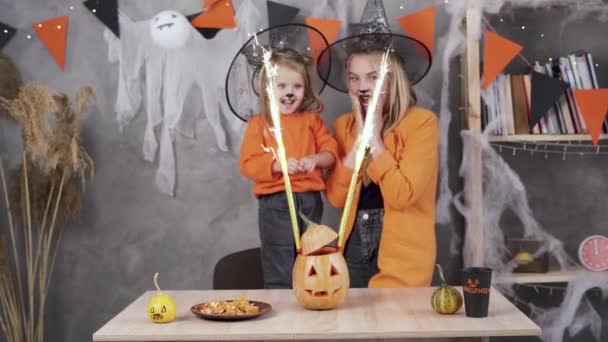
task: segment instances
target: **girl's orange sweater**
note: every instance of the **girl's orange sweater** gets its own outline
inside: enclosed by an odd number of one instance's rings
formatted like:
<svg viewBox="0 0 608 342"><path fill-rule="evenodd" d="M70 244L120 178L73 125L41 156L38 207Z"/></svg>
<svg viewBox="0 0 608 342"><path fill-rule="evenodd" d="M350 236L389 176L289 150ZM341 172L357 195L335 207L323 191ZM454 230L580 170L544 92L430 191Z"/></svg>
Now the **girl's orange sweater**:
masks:
<svg viewBox="0 0 608 342"><path fill-rule="evenodd" d="M254 181L253 192L256 197L285 190L283 177L281 172L277 173L272 173L272 166L276 158L269 148L278 152L277 143L263 115L258 114L249 120L240 150L239 167L241 174ZM338 158L337 142L329 132L325 123L318 113L308 112L304 113L281 114L282 135L287 158L299 159L306 156L322 152L328 152ZM308 174L302 173L297 173L289 176L293 192L320 191L325 190L325 183L323 179L321 169L317 167L314 171Z"/></svg>

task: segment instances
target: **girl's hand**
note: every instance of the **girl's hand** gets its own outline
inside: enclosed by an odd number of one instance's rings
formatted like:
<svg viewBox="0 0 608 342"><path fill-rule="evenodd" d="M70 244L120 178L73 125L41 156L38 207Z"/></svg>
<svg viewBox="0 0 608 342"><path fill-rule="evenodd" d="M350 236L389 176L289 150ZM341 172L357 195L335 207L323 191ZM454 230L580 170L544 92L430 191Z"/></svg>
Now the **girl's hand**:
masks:
<svg viewBox="0 0 608 342"><path fill-rule="evenodd" d="M291 175L297 173L299 168L299 164L298 160L293 158L289 158L287 161L288 173L289 174Z"/></svg>
<svg viewBox="0 0 608 342"><path fill-rule="evenodd" d="M305 156L299 160L299 171L302 172L309 173L316 169L317 161L315 157L316 156Z"/></svg>
<svg viewBox="0 0 608 342"><path fill-rule="evenodd" d="M298 160L297 160L293 158L289 158L287 161L288 174L294 174L298 172L299 164ZM282 170L279 161L275 161L272 166L272 171L275 173L282 173Z"/></svg>

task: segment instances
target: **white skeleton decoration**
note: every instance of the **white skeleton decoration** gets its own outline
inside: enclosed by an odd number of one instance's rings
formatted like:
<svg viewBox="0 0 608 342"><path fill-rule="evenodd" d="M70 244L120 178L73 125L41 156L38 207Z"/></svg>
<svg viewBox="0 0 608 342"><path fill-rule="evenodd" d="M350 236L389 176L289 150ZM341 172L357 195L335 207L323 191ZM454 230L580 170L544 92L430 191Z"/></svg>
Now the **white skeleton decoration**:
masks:
<svg viewBox="0 0 608 342"><path fill-rule="evenodd" d="M163 11L150 20L134 22L120 12L121 38L117 38L107 29L105 33L109 62L119 62L119 72L115 110L121 131L140 111L142 99L141 86L145 81L145 92L147 121L143 140L143 156L146 161L153 162L160 145L159 164L156 175L156 184L161 192L170 196L175 196L176 166L174 143L177 132L190 138L194 137L194 122L200 113L184 113L184 102L192 88L198 87L203 104L203 112L213 130L219 150L228 151L226 128L222 126L221 113L231 125L244 126L228 111L224 92L224 82L230 61L226 56L234 56L251 34L261 27L262 15L250 0L244 0L236 11L237 29L222 29L213 39L207 40L195 30L183 15L174 11ZM244 72L249 68L243 67L243 82L248 82L251 77ZM156 135L155 129L162 124L159 140Z"/></svg>

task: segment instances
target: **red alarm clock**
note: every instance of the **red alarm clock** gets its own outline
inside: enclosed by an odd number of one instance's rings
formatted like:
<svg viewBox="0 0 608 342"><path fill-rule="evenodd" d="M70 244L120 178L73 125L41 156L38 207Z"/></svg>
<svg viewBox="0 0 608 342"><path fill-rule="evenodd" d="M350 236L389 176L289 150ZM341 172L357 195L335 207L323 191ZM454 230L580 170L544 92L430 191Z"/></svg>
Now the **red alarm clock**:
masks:
<svg viewBox="0 0 608 342"><path fill-rule="evenodd" d="M579 246L579 260L586 268L592 271L604 271L608 270L608 238L600 235L594 235L585 239Z"/></svg>

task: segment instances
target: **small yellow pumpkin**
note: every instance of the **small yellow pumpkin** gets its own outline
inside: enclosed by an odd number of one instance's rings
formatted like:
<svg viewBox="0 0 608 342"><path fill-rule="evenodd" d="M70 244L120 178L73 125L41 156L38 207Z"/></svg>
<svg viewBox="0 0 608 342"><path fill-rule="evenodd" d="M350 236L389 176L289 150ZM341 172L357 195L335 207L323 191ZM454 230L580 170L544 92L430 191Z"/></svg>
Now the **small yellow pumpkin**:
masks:
<svg viewBox="0 0 608 342"><path fill-rule="evenodd" d="M148 303L147 315L150 320L155 323L165 323L170 322L174 320L176 315L176 305L174 300L169 295L162 292L158 285L158 273L155 273L154 278L154 282L157 289L157 294L150 299Z"/></svg>
<svg viewBox="0 0 608 342"><path fill-rule="evenodd" d="M461 294L454 288L448 285L445 280L441 266L438 263L437 266L441 282L441 286L435 290L431 298L431 303L433 308L437 313L444 314L453 314L459 311L463 304L463 299Z"/></svg>

